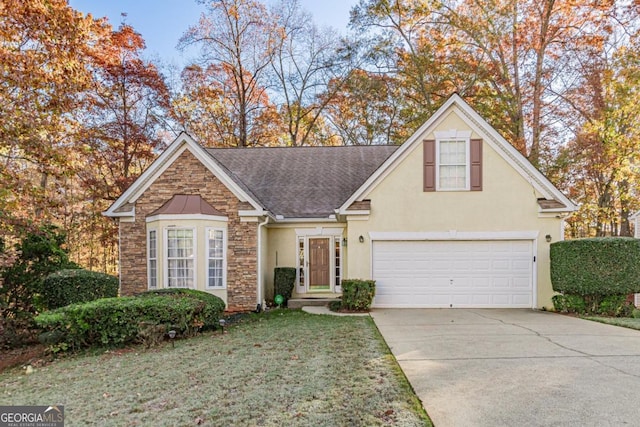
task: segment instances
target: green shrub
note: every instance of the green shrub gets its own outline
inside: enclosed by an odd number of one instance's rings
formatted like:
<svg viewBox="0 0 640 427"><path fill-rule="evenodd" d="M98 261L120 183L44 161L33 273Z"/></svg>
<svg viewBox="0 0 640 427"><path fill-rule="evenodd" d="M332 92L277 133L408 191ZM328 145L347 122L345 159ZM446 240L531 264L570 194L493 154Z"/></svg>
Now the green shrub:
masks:
<svg viewBox="0 0 640 427"><path fill-rule="evenodd" d="M586 303L584 297L577 295L568 295L560 294L552 297L554 307L557 312L566 313L574 313L581 314L586 312Z"/></svg>
<svg viewBox="0 0 640 427"><path fill-rule="evenodd" d="M206 330L213 329L219 326L219 321L225 309L225 302L220 298L207 292L192 289L178 288L166 288L164 289L152 290L136 295L140 297L159 296L188 297L197 299L207 304L206 305L203 311L202 318L203 322L202 329Z"/></svg>
<svg viewBox="0 0 640 427"><path fill-rule="evenodd" d="M135 342L143 342L149 345L157 342L159 337L171 329L184 336L190 335L203 327L213 327L218 324L218 320L224 308L224 303L218 298L203 292L185 289L173 290L155 291L132 297L106 298L80 304L74 304L43 313L34 320L44 332L41 336L41 341L52 346L53 351L59 350L76 349L84 347L122 346Z"/></svg>
<svg viewBox="0 0 640 427"><path fill-rule="evenodd" d="M592 238L556 242L550 245L551 267L551 277L553 289L557 292L565 294L600 297L628 294L640 292L640 239L626 238Z"/></svg>
<svg viewBox="0 0 640 427"><path fill-rule="evenodd" d="M631 317L636 318L640 318L640 309L634 308L631 313Z"/></svg>
<svg viewBox="0 0 640 427"><path fill-rule="evenodd" d="M283 305L286 305L292 294L295 283L296 277L296 269L292 267L278 267L274 269L274 295L282 295L284 300Z"/></svg>
<svg viewBox="0 0 640 427"><path fill-rule="evenodd" d="M605 316L626 317L630 317L633 311L634 307L628 300L628 295L612 295L603 298L600 302L597 308L597 313Z"/></svg>
<svg viewBox="0 0 640 427"><path fill-rule="evenodd" d="M364 311L370 309L375 293L375 280L346 279L341 281L342 293L342 307L349 310Z"/></svg>
<svg viewBox="0 0 640 427"><path fill-rule="evenodd" d="M116 297L118 293L119 282L117 277L97 272L80 269L66 269L48 275L44 281L41 293L43 305L49 309L54 309L72 304L92 301L101 298Z"/></svg>
<svg viewBox="0 0 640 427"><path fill-rule="evenodd" d="M552 299L556 311L566 313L584 314L623 317L630 317L634 309L633 303L629 302L627 295L612 295L604 297L596 295L586 295L586 296L566 294L555 295Z"/></svg>
<svg viewBox="0 0 640 427"><path fill-rule="evenodd" d="M20 241L11 248L4 247L13 263L0 264L0 313L0 348L9 347L16 347L34 342L37 329L32 321L35 314L45 308L42 303L41 292L43 281L49 274L62 269L79 268L75 263L69 261L65 246L66 234L53 225L46 225L36 230L25 231Z"/></svg>
<svg viewBox="0 0 640 427"><path fill-rule="evenodd" d="M342 302L339 300L333 300L335 301L330 301L328 306L330 310L331 311L336 312L340 311L340 310L342 306Z"/></svg>

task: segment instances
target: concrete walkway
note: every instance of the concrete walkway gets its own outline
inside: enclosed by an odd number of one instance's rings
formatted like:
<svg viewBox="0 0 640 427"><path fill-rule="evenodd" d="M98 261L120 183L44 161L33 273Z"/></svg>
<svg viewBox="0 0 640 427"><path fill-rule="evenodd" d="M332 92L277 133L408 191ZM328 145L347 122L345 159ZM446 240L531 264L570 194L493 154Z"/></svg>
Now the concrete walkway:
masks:
<svg viewBox="0 0 640 427"><path fill-rule="evenodd" d="M640 426L640 331L606 325L552 313L513 309L373 309L371 315L436 427L460 426Z"/></svg>

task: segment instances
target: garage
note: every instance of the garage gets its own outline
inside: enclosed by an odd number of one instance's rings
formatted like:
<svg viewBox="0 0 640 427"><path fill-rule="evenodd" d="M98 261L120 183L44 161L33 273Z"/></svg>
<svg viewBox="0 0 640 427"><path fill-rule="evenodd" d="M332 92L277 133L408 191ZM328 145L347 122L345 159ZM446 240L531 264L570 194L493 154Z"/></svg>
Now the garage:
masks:
<svg viewBox="0 0 640 427"><path fill-rule="evenodd" d="M372 275L376 282L375 307L399 307L520 308L530 308L534 306L533 253L533 240L408 241L391 240L387 241L372 241Z"/></svg>

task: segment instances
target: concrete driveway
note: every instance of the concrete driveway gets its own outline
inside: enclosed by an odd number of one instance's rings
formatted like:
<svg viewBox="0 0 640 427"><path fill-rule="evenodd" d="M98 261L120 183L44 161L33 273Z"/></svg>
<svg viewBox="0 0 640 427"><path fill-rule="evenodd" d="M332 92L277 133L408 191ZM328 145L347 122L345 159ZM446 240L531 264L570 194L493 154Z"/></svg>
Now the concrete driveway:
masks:
<svg viewBox="0 0 640 427"><path fill-rule="evenodd" d="M640 331L606 325L552 313L517 309L373 309L371 315L436 427L463 426L640 426Z"/></svg>

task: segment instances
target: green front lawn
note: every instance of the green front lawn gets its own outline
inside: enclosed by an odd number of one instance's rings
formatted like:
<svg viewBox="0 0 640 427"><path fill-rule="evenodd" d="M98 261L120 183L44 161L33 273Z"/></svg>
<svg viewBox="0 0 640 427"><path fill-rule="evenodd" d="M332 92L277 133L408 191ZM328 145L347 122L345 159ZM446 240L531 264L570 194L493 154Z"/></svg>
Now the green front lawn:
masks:
<svg viewBox="0 0 640 427"><path fill-rule="evenodd" d="M66 425L148 425L321 426L363 426L386 425L418 426L431 425L418 400L369 317L341 317L312 315L298 311L276 310L230 327L222 334L218 331L187 340L177 340L174 348L169 344L149 350L139 347L125 351L112 351L96 356L78 356L61 359L26 376L19 368L0 374L0 400L3 405L65 405Z"/></svg>
<svg viewBox="0 0 640 427"><path fill-rule="evenodd" d="M612 317L601 317L591 316L589 317L583 317L586 319L603 323L613 325L634 329L640 330L640 318L628 318L622 317L618 318Z"/></svg>

